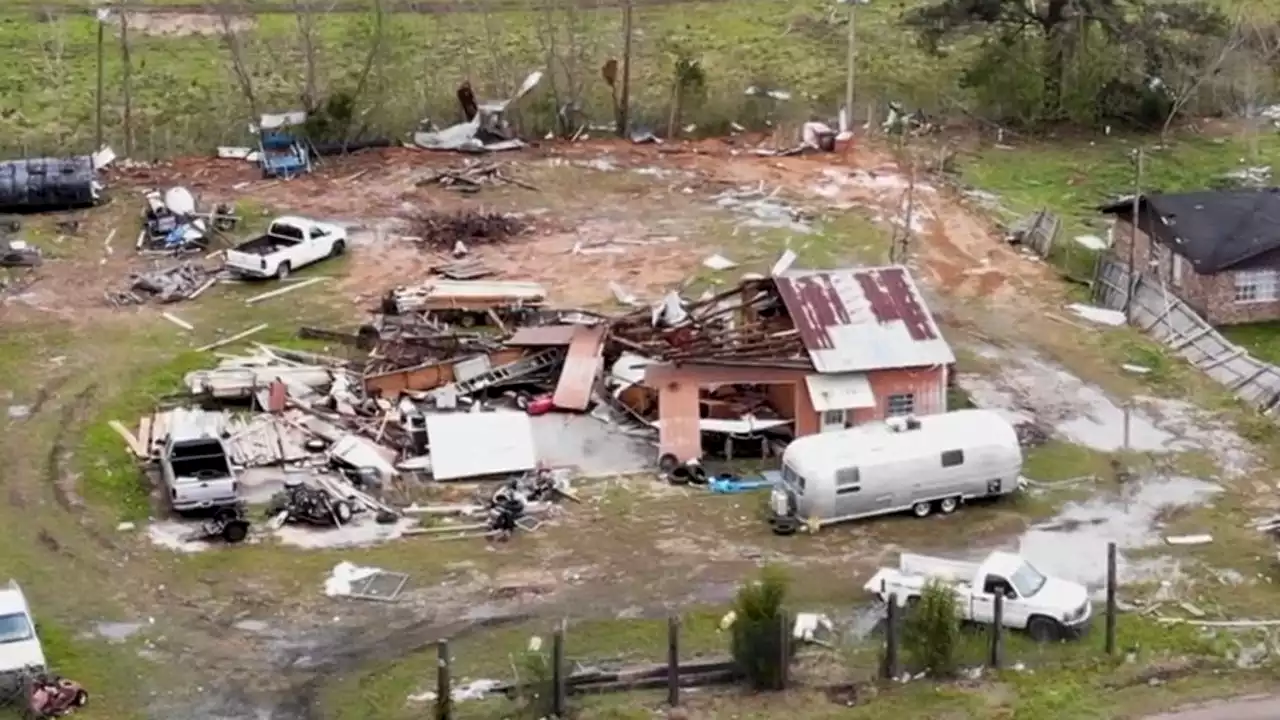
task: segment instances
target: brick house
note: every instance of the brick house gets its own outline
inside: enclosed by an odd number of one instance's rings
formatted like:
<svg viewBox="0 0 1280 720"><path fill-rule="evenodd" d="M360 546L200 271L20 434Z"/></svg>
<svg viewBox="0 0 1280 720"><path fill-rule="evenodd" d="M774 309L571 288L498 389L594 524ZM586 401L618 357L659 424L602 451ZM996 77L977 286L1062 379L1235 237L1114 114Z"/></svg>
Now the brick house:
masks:
<svg viewBox="0 0 1280 720"><path fill-rule="evenodd" d="M1100 208L1102 213L1113 217L1111 252L1121 263L1129 263L1131 242L1135 269L1164 283L1168 289L1213 326L1280 320L1280 188L1257 190L1208 191L1173 194L1149 194L1139 197L1139 215L1135 230L1132 198Z"/></svg>
<svg viewBox="0 0 1280 720"><path fill-rule="evenodd" d="M708 399L713 389L733 385L761 387L779 416L790 420L794 437L841 429L898 415L921 415L946 412L948 379L955 358L905 267L891 266L821 271L792 271L766 281L768 293L775 295L791 330L779 333L796 337L797 354L743 362L710 360L657 363L645 367L645 385L658 391L659 456L670 454L682 462L701 456L703 431L708 425Z"/></svg>

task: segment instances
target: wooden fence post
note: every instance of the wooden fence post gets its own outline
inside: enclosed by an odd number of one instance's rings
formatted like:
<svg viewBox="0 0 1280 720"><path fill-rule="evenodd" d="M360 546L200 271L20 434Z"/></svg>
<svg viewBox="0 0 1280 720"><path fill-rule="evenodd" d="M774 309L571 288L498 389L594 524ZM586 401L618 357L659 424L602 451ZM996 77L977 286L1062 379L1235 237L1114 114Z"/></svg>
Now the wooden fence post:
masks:
<svg viewBox="0 0 1280 720"><path fill-rule="evenodd" d="M451 676L448 640L441 640L437 642L438 654L437 684L436 699L436 720L452 720Z"/></svg>
<svg viewBox="0 0 1280 720"><path fill-rule="evenodd" d="M668 666L667 670L668 688L668 704L672 707L679 707L679 644L680 620L678 616L672 614L669 618L668 627Z"/></svg>
<svg viewBox="0 0 1280 720"><path fill-rule="evenodd" d="M899 608L896 594L891 594L888 598L886 628L886 642L883 666L883 675L885 679L892 679L898 676L898 622Z"/></svg>
<svg viewBox="0 0 1280 720"><path fill-rule="evenodd" d="M1106 632L1105 641L1107 655L1114 655L1116 651L1116 623L1117 605L1116 601L1117 571L1117 548L1116 543L1112 542L1107 545L1107 577L1106 600Z"/></svg>
<svg viewBox="0 0 1280 720"><path fill-rule="evenodd" d="M779 649L780 653L779 682L778 690L785 690L789 684L789 677L791 641L791 622L789 613L783 611L780 616L780 626Z"/></svg>
<svg viewBox="0 0 1280 720"><path fill-rule="evenodd" d="M553 692L552 713L557 718L564 718L566 714L566 695L567 685L565 676L564 627L563 623L554 633L552 655L553 666L552 670Z"/></svg>
<svg viewBox="0 0 1280 720"><path fill-rule="evenodd" d="M1002 664L1002 632L1004 608L1004 596L1000 593L993 593L993 620L991 632L990 665L992 669L1000 669Z"/></svg>

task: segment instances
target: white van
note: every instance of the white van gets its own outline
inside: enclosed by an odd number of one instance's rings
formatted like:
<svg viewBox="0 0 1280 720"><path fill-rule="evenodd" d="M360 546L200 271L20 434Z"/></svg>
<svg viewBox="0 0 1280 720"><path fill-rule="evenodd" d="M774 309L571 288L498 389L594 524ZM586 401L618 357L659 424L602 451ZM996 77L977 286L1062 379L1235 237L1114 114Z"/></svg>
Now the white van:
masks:
<svg viewBox="0 0 1280 720"><path fill-rule="evenodd" d="M944 515L953 512L967 499L1004 495L1019 489L1023 457L1015 429L1001 414L992 411L972 409L921 417L899 417L846 430L803 437L792 442L783 453L782 483L774 489L770 501L770 523L777 534L792 534L806 524L812 530L838 522L908 510L918 517L928 516L935 508Z"/></svg>

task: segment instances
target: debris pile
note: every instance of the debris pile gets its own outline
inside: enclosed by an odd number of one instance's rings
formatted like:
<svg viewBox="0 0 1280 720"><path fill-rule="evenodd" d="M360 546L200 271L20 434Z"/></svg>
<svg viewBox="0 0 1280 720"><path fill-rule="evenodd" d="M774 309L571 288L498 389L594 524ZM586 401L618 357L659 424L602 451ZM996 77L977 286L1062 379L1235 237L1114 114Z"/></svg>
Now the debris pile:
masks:
<svg viewBox="0 0 1280 720"><path fill-rule="evenodd" d="M437 185L456 191L466 193L478 192L482 186L512 184L525 189L536 190L535 186L512 177L504 173L502 162L470 165L433 172L432 174L419 180L414 184L418 187Z"/></svg>
<svg viewBox="0 0 1280 720"><path fill-rule="evenodd" d="M461 243L464 248L460 254L465 253L465 246L471 244L494 244L503 242L527 229L528 225L521 217L510 214L468 211L457 213L446 213L435 211L424 211L412 215L407 218L416 241L425 246L443 250L456 250Z"/></svg>
<svg viewBox="0 0 1280 720"><path fill-rule="evenodd" d="M146 252L198 252L207 248L212 230L227 231L234 229L237 219L231 206L223 204L217 205L212 213L205 214L197 212L196 201L191 192L184 187L174 187L165 191L151 190L144 193L143 226L136 244L138 250Z"/></svg>
<svg viewBox="0 0 1280 720"><path fill-rule="evenodd" d="M163 304L196 298L217 281L215 274L201 265L192 263L184 263L167 268L140 273L131 273L128 290L107 292L107 301L114 306L141 305L152 299Z"/></svg>

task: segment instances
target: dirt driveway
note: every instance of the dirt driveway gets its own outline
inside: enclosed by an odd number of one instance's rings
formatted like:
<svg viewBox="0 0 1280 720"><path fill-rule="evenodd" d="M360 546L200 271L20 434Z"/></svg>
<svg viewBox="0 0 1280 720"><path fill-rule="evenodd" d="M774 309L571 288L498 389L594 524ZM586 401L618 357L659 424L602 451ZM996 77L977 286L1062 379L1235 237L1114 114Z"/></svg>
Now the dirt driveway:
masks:
<svg viewBox="0 0 1280 720"><path fill-rule="evenodd" d="M1142 720L1277 720L1280 716L1280 698L1272 696L1242 698L1235 700L1209 704L1174 712L1148 716Z"/></svg>

